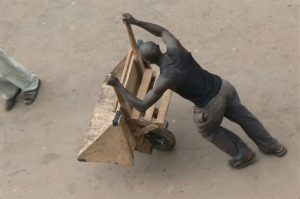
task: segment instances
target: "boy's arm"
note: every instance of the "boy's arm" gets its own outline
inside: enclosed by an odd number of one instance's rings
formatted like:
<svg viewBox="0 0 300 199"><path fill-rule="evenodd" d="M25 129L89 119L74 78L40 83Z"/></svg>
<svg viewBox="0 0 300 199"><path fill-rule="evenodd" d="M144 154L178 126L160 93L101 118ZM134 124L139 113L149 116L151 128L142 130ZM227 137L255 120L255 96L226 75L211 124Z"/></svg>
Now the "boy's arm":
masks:
<svg viewBox="0 0 300 199"><path fill-rule="evenodd" d="M164 78L159 77L156 83L153 88L148 92L143 100L141 100L125 89L118 79L118 78L110 74L106 76L106 80L107 84L112 86L118 91L125 101L126 101L135 108L141 112L145 111L146 110L156 102L158 101L163 94L170 86L170 84L168 80Z"/></svg>
<svg viewBox="0 0 300 199"><path fill-rule="evenodd" d="M133 16L128 13L124 13L126 14L123 14L123 22L131 24L136 25L148 31L156 36L161 37L164 43L166 44L167 48L167 49L178 48L182 50L186 51L186 50L181 44L177 38L166 29L163 27L152 23L136 20Z"/></svg>

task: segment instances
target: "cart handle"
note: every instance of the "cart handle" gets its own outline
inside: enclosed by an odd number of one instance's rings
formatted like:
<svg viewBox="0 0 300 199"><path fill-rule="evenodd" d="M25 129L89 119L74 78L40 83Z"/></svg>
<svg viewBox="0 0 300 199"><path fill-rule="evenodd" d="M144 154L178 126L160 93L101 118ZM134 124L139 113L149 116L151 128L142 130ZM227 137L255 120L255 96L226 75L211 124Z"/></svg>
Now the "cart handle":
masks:
<svg viewBox="0 0 300 199"><path fill-rule="evenodd" d="M138 49L135 38L133 32L131 25L126 22L124 22L126 26L127 31L129 38L131 46L132 49L134 53L136 58L140 65L144 68L149 68L151 67L147 64L144 64L142 57Z"/></svg>

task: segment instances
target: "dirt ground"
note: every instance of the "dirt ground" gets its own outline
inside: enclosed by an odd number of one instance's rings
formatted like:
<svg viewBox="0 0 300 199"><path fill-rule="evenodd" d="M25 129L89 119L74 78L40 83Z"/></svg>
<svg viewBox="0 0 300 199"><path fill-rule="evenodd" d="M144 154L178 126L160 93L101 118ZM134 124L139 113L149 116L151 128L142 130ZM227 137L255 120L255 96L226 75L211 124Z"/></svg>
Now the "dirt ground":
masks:
<svg viewBox="0 0 300 199"><path fill-rule="evenodd" d="M34 105L27 107L19 101L14 110L8 113L0 110L0 199L24 198L29 199L102 198L109 199L200 199L300 199L299 127L300 121L299 117L300 97L299 92L300 30L299 19L300 0L250 0L246 1L232 0L167 0L163 1L153 0L146 1L120 0L109 1L101 0L0 0L0 47L17 60L38 74L43 83L39 97ZM227 166L228 157L202 138L197 132L192 120L193 105L174 94L168 114L169 128L176 135L177 141L176 149L169 153L156 152L152 155L136 153L135 165L131 168L102 164L77 162L76 157L93 112L93 108L99 95L100 85L104 77L126 53L129 46L128 36L120 17L122 12L130 12L139 19L154 22L165 26L178 37L183 44L205 68L231 81L237 88L244 104L257 115L272 134L288 147L290 153L284 158L271 157L262 154L238 126L225 120L223 125L238 134L253 148L257 155L256 163L242 170L233 170ZM136 38L159 41L150 34L135 27Z"/></svg>

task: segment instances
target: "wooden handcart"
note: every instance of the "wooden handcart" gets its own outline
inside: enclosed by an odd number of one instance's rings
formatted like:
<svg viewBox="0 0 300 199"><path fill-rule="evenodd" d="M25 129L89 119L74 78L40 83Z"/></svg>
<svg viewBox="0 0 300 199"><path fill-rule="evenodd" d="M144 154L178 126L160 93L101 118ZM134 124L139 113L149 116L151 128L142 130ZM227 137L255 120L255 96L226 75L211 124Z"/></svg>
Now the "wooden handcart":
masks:
<svg viewBox="0 0 300 199"><path fill-rule="evenodd" d="M153 148L160 150L171 150L175 144L175 136L167 129L168 123L166 120L166 116L172 93L170 90L167 90L159 101L144 112L140 112L124 101L118 92L112 87L103 83L101 89L101 93L94 110L94 115L90 123L85 140L80 149L78 157L79 161L116 163L117 164L129 166L133 165L134 151L138 151L151 154ZM152 88L159 74L159 68L153 70L150 65L144 62L138 50L131 26L126 24L128 34L130 39L131 47L128 53L112 71L120 80L124 87L140 99L143 99L148 91Z"/></svg>

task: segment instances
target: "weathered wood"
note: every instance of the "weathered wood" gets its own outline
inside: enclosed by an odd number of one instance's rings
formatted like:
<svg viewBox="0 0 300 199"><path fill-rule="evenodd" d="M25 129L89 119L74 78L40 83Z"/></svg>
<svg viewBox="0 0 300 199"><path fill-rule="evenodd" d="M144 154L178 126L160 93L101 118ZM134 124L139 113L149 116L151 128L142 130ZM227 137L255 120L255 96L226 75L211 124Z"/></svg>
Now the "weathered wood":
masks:
<svg viewBox="0 0 300 199"><path fill-rule="evenodd" d="M162 98L161 103L159 109L158 115L156 121L156 123L164 123L165 121L166 114L169 106L170 100L172 95L172 91L171 90L167 90L164 94Z"/></svg>
<svg viewBox="0 0 300 199"><path fill-rule="evenodd" d="M144 71L144 69L149 67L149 65L145 65L143 61L142 57L137 47L136 41L130 24L126 23L125 22L126 28L128 33L131 46L132 49L135 55L135 57L138 62L142 72Z"/></svg>
<svg viewBox="0 0 300 199"><path fill-rule="evenodd" d="M97 103L94 110L94 116L91 121L86 135L86 138L83 144L80 149L80 154L78 158L80 159L84 159L81 154L82 154L105 132L111 125L115 114L114 111L115 102L117 101L117 98L115 93L112 87L107 85L104 83L101 88L101 94Z"/></svg>
<svg viewBox="0 0 300 199"><path fill-rule="evenodd" d="M156 106L158 110L157 118L153 119L155 104L146 111L144 117L140 117L141 113L134 109L126 102L122 98L118 91L114 91L114 88L103 83L101 90L101 94L94 110L94 116L91 121L87 133L86 138L80 149L78 160L85 161L115 163L128 166L133 165L134 150L146 153L152 153L152 148L151 143L144 137L148 132L157 128L167 128L167 122L165 119L172 92L167 90L160 101L160 107ZM134 95L143 100L147 92L153 85L153 72L149 64L143 62L142 58L136 44L134 36L130 25L126 24L131 44L131 48L128 52L127 56L111 71L118 77L125 88ZM121 117L121 121L119 126L112 126L112 121L115 116L115 112L120 109L125 116ZM159 75L159 71L157 71L155 81Z"/></svg>
<svg viewBox="0 0 300 199"><path fill-rule="evenodd" d="M120 104L120 110L121 108L126 117L130 117L131 113L132 115L132 110L131 108L123 98L121 94L120 94L118 90L113 87L114 90L118 99L118 103Z"/></svg>
<svg viewBox="0 0 300 199"><path fill-rule="evenodd" d="M137 68L138 63L134 60L133 59L129 69L126 79L123 85L124 85L125 88L134 95L136 95L143 75Z"/></svg>
<svg viewBox="0 0 300 199"><path fill-rule="evenodd" d="M132 166L133 164L134 155L133 153L136 146L135 140L132 136L129 128L123 118L120 126L113 126L111 125L99 136L89 145L90 146L81 152L78 157L78 160L82 161L99 162L103 162L114 163L127 166Z"/></svg>
<svg viewBox="0 0 300 199"><path fill-rule="evenodd" d="M129 70L130 66L131 63L132 65L134 58L134 54L131 48L128 51L125 62L123 68L122 72L121 73L121 77L119 77L121 84L124 85L124 83L128 75ZM131 115L131 109L129 105L123 100L121 100L122 105L125 110L126 113L125 114ZM117 102L115 109L115 111L119 110L121 105L120 102ZM118 98L121 98L119 94L117 93Z"/></svg>
<svg viewBox="0 0 300 199"><path fill-rule="evenodd" d="M137 130L132 132L132 135L135 137L144 135L150 132L151 131L156 130L154 129L160 128L156 125L154 124L150 124L142 128L140 128Z"/></svg>
<svg viewBox="0 0 300 199"><path fill-rule="evenodd" d="M150 85L151 80L153 72L151 69L145 69L140 86L138 91L137 96L140 100L143 100L147 92ZM134 108L132 112L131 118L134 119L139 119L141 112Z"/></svg>
<svg viewBox="0 0 300 199"><path fill-rule="evenodd" d="M127 56L128 55L124 56L122 60L118 63L112 71L113 74L120 79L123 71L124 67L127 57Z"/></svg>
<svg viewBox="0 0 300 199"><path fill-rule="evenodd" d="M130 66L130 64L134 58L134 54L132 50L132 49L131 47L128 51L126 59L122 73L122 75L120 81L123 84L125 81L128 71L128 70Z"/></svg>
<svg viewBox="0 0 300 199"><path fill-rule="evenodd" d="M150 142L146 139L145 140L144 135L137 137L135 137L136 146L136 150L143 153L151 154L152 152L152 146Z"/></svg>
<svg viewBox="0 0 300 199"><path fill-rule="evenodd" d="M126 73L129 67L128 64L129 66L130 58L131 60L133 55L134 55L132 50L130 47L127 54L123 59L113 70L113 74L117 76L122 84L124 83L125 79ZM117 100L117 102L114 109L116 111L120 109L120 104Z"/></svg>
<svg viewBox="0 0 300 199"><path fill-rule="evenodd" d="M128 121L129 126L136 125L145 126L153 124L158 126L160 128L166 128L166 122L168 121L166 121L163 123L159 123L155 120L157 119L152 119L152 121L148 121L143 119L145 118L141 117L138 119L127 119L127 123Z"/></svg>
<svg viewBox="0 0 300 199"><path fill-rule="evenodd" d="M130 48L126 57L125 62L122 68L123 68L122 71L120 71L118 71L118 75L116 74L115 73L117 69L117 66L113 71L114 75L117 75L118 78L120 78L120 81L123 85L123 81L124 82L129 69L134 59L134 55L132 50ZM131 115L132 110L130 106L128 104L123 98L121 94L115 89L114 89L118 99L118 102L116 103L115 110L116 111L120 109L120 106L122 106L122 109L124 113L127 117ZM120 72L121 72L121 76L120 73Z"/></svg>
<svg viewBox="0 0 300 199"><path fill-rule="evenodd" d="M135 141L132 137L130 133L128 135L128 128L124 133L118 128L112 129L112 121L115 115L115 107L118 101L116 94L113 88L105 83L103 83L100 91L100 95L94 109L94 115L90 123L86 134L85 139L81 147L79 152L78 159L84 161L92 161L115 162L125 165L132 165L132 155L132 151L135 145ZM122 73L127 56L122 59L122 60L112 71L119 79ZM120 145L121 149L123 150L112 152L112 155L105 152L103 154L103 150L105 147L110 148L114 147L114 145ZM110 140L111 135L107 132L116 132L113 136L117 136ZM109 140L105 138L109 136ZM105 151L109 151L106 148ZM122 151L125 153L120 153Z"/></svg>
<svg viewBox="0 0 300 199"><path fill-rule="evenodd" d="M147 109L144 117L144 120L151 121L152 121L154 109L155 109L155 104L154 104L149 108ZM159 68L156 68L155 71L155 81L153 85L154 85L156 81L160 74L160 72Z"/></svg>

